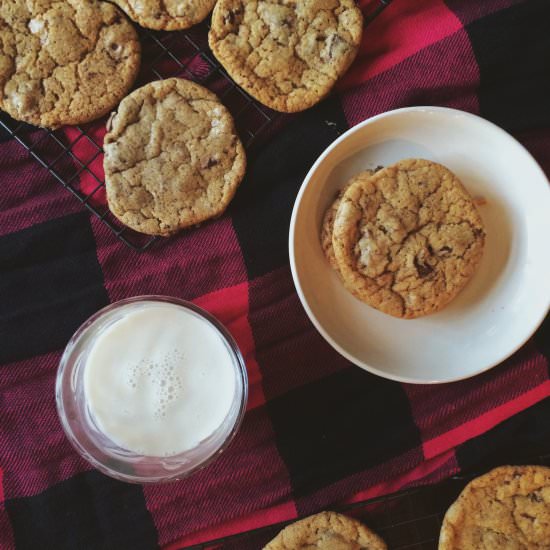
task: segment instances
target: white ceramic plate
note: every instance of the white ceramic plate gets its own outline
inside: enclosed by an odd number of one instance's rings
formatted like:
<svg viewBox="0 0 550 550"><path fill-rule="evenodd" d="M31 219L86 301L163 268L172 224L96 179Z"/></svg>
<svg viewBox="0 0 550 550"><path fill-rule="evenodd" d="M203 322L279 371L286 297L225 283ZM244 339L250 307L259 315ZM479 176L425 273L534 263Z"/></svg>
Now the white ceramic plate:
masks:
<svg viewBox="0 0 550 550"><path fill-rule="evenodd" d="M297 197L291 220L289 244L292 273L300 299L313 324L333 347L356 365L381 376L403 382L430 383L455 381L480 373L501 362L526 342L543 320L550 306L550 186L542 170L526 149L502 129L479 117L457 110L433 107L413 107L388 112L369 119L352 128L327 148L308 173ZM414 320L401 320L384 314L359 301L346 291L324 257L319 238L322 216L336 193L351 176L364 169L389 164L410 156L438 161L454 171L472 195L484 197L488 203L480 208L487 233L484 255L478 270L466 288L441 312Z"/></svg>

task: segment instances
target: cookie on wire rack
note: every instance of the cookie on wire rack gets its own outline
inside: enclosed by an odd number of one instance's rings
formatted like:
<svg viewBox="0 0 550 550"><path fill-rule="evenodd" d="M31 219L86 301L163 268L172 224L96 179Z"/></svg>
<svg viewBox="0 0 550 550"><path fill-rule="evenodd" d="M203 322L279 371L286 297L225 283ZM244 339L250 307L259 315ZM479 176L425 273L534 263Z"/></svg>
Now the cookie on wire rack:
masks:
<svg viewBox="0 0 550 550"><path fill-rule="evenodd" d="M117 7L107 2L96 0L75 0L68 2L49 0L30 2L23 0L1 0L0 5L0 108L17 120L52 129L65 125L81 124L98 118L111 111L129 91L138 73L141 57L139 41L134 27Z"/></svg>
<svg viewBox="0 0 550 550"><path fill-rule="evenodd" d="M245 173L246 159L244 149L236 133L232 117L214 93L193 82L178 78L152 82L136 90L124 99L109 121L104 143L105 156L104 160L106 191L110 210L122 223L136 231L152 235L169 235L181 229L221 215L230 203Z"/></svg>
<svg viewBox="0 0 550 550"><path fill-rule="evenodd" d="M278 0L274 1L260 0L219 0L214 8L209 36L209 44L215 56L238 85L263 104L277 111L288 112L302 111L314 105L326 96L340 77L345 73L355 58L362 38L363 24L362 13L353 0Z"/></svg>
<svg viewBox="0 0 550 550"><path fill-rule="evenodd" d="M111 0L127 13L130 18L141 26L150 29L172 31L186 29L204 20L212 10L216 0Z"/></svg>

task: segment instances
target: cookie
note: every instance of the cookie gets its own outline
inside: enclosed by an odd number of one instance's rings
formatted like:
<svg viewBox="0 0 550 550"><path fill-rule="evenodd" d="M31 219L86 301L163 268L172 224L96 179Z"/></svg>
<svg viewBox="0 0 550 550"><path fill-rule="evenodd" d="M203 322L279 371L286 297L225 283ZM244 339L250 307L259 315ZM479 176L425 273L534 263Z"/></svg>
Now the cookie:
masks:
<svg viewBox="0 0 550 550"><path fill-rule="evenodd" d="M212 10L216 0L111 0L127 13L130 18L143 27L151 29L171 31L185 29L190 27L204 20Z"/></svg>
<svg viewBox="0 0 550 550"><path fill-rule="evenodd" d="M548 550L550 546L550 468L538 466L503 466L471 481L448 510L443 521L439 542L439 550L492 550L500 548L524 550Z"/></svg>
<svg viewBox="0 0 550 550"><path fill-rule="evenodd" d="M438 311L451 301L466 284L474 273L481 259L485 237L482 221L471 197L456 176L442 165L423 159L406 159L352 184L343 196L334 221L333 240L334 252L345 287L361 300L385 313L401 318L414 318Z"/></svg>
<svg viewBox="0 0 550 550"><path fill-rule="evenodd" d="M150 83L136 90L124 99L109 121L104 143L105 156L104 161L106 190L109 207L115 216L124 224L139 232L154 235L167 235L221 214L226 209L244 175L246 162L244 149L236 134L232 117L214 93L190 81L173 78Z"/></svg>
<svg viewBox="0 0 550 550"><path fill-rule="evenodd" d="M323 512L293 523L281 531L270 543L265 546L263 550L294 550L298 549L311 550L383 550L387 548L383 540L360 522L356 520L334 512Z"/></svg>
<svg viewBox="0 0 550 550"><path fill-rule="evenodd" d="M347 182L343 189L339 191L335 199L326 211L323 220L321 228L321 244L325 255L332 268L339 274L339 268L334 253L332 242L332 238L335 216L344 193L350 185L359 179L369 177L375 172L371 170L366 170Z"/></svg>
<svg viewBox="0 0 550 550"><path fill-rule="evenodd" d="M309 108L326 96L339 78L344 74L356 56L362 36L363 20L361 12L353 0L219 0L214 8L209 36L209 44L216 57L236 83L264 105L281 112L295 112Z"/></svg>
<svg viewBox="0 0 550 550"><path fill-rule="evenodd" d="M112 110L127 93L134 81L140 66L140 46L136 31L121 11L110 3L97 0L76 0L68 1L44 0L31 2L27 0L1 0L0 5L0 107L15 119L35 125L54 129L63 125L84 123L98 118Z"/></svg>

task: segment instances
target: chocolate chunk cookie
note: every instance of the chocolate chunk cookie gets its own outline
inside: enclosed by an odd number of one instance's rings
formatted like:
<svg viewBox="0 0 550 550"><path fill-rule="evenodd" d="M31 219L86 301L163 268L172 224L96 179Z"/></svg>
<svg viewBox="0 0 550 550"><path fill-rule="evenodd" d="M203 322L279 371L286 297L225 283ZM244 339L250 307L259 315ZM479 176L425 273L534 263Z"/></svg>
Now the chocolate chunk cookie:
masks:
<svg viewBox="0 0 550 550"><path fill-rule="evenodd" d="M356 56L361 39L363 21L361 12L353 0L219 0L214 9L209 37L209 44L216 57L235 81L255 98L270 108L284 112L295 112L309 108L327 95L340 76L346 71Z"/></svg>
<svg viewBox="0 0 550 550"><path fill-rule="evenodd" d="M208 16L214 5L216 0L111 0L126 12L131 19L143 27L151 29L168 31L184 29L188 28L202 21Z"/></svg>
<svg viewBox="0 0 550 550"><path fill-rule="evenodd" d="M167 235L221 214L227 207L244 175L246 162L244 149L236 134L232 117L213 93L190 81L173 78L147 84L125 98L109 122L104 142L105 155L104 162L107 196L110 209L124 224L140 232L153 235Z"/></svg>
<svg viewBox="0 0 550 550"><path fill-rule="evenodd" d="M40 126L54 128L68 124L79 124L98 118L107 113L126 95L134 81L140 65L140 45L134 28L121 11L110 3L96 0L34 0L1 0L0 5L0 107L16 119Z"/></svg>
<svg viewBox="0 0 550 550"><path fill-rule="evenodd" d="M332 512L322 512L291 524L283 529L263 550L294 550L298 549L307 550L386 550L386 545L382 539L357 520Z"/></svg>
<svg viewBox="0 0 550 550"><path fill-rule="evenodd" d="M493 550L501 548L523 550L548 550L550 546L550 468L538 466L504 466L495 469L487 474L475 479L467 485L453 505L448 510L444 518L439 541L439 550Z"/></svg>
<svg viewBox="0 0 550 550"><path fill-rule="evenodd" d="M324 253L332 268L339 274L339 269L334 252L332 241L333 230L335 217L343 195L350 185L361 179L367 178L375 172L371 170L366 170L346 183L343 189L339 191L335 199L326 211L323 220L321 230L321 243Z"/></svg>
<svg viewBox="0 0 550 550"><path fill-rule="evenodd" d="M334 253L345 285L355 296L381 311L397 317L414 318L440 310L454 298L472 276L481 259L485 236L481 218L469 194L455 175L442 165L423 159L409 159L401 161L351 185L344 194L334 221L333 240Z"/></svg>

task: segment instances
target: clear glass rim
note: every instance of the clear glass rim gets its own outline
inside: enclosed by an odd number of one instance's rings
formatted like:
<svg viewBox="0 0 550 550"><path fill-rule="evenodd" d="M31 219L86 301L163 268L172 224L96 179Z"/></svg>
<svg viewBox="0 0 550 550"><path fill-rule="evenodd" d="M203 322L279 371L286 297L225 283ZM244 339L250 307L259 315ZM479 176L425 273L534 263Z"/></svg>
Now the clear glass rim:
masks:
<svg viewBox="0 0 550 550"><path fill-rule="evenodd" d="M228 446L237 434L245 414L248 398L248 378L245 362L241 352L234 338L225 326L215 317L207 311L193 303L176 297L151 294L122 299L105 306L84 321L78 328L68 342L61 357L57 371L55 392L57 411L64 431L70 442L77 452L97 469L109 476L124 481L134 483L161 483L183 479L204 468L216 459ZM78 343L91 326L105 315L124 306L142 302L169 303L191 311L206 321L215 328L227 345L237 369L236 374L237 392L240 392L240 401L233 425L220 445L209 455L203 460L190 468L183 461L181 469L174 468L169 474L161 476L145 476L121 472L111 468L90 454L75 434L67 418L63 393L63 381L68 374L67 370L73 354ZM167 458L173 461L177 461L179 457L184 458L189 451L184 452ZM153 462L161 460L161 457L143 456Z"/></svg>

